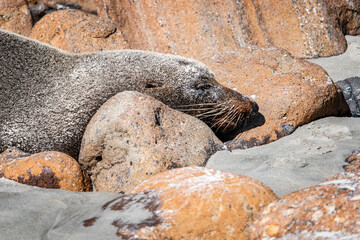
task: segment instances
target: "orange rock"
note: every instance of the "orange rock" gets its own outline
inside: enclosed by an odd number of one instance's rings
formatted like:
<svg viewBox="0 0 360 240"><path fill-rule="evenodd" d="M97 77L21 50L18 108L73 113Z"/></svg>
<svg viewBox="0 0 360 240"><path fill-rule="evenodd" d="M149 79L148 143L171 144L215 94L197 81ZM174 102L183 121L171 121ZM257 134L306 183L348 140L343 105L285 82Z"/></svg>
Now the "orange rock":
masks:
<svg viewBox="0 0 360 240"><path fill-rule="evenodd" d="M90 191L92 187L88 177L82 170L76 160L63 153L50 151L48 152L44 152L32 155L25 153L16 148L9 148L0 154L0 176L12 180L29 185L47 188L61 189L71 191Z"/></svg>
<svg viewBox="0 0 360 240"><path fill-rule="evenodd" d="M134 189L133 193L139 193L145 191L155 191L159 196L159 200L162 202L158 211L161 216L161 223L157 225L138 228L132 234L142 239L247 239L247 225L252 222L259 211L263 207L277 199L276 195L267 187L261 183L253 179L247 177L205 168L195 167L188 167L186 168L175 169L158 174L143 182L141 185ZM129 229L119 229L117 233L122 233Z"/></svg>
<svg viewBox="0 0 360 240"><path fill-rule="evenodd" d="M229 0L221 1L201 1L197 0L179 1L153 1L149 0L135 1L101 0L97 0L97 9L99 16L113 21L121 31L128 42L131 48L167 53L171 53L198 59L212 55L218 52L232 49L251 44L264 44L268 41L259 25L258 20L255 14L257 10L254 6L251 1L233 1Z"/></svg>
<svg viewBox="0 0 360 240"><path fill-rule="evenodd" d="M336 27L340 28L345 35L356 35L360 34L360 1L356 0L324 0L328 10L328 13L331 19L335 20Z"/></svg>
<svg viewBox="0 0 360 240"><path fill-rule="evenodd" d="M2 0L0 3L0 28L3 29L27 36L30 34L32 26L33 26L31 14L28 8L26 1L20 0ZM28 1L31 2L33 1Z"/></svg>
<svg viewBox="0 0 360 240"><path fill-rule="evenodd" d="M96 8L95 1L93 0L70 0L72 1L66 0L55 0L57 1L51 0L38 0L35 2L39 3L43 3L55 9L57 8L56 4L63 4L61 5L70 4L68 3L73 4L79 7L81 7L81 10L88 12L96 12Z"/></svg>
<svg viewBox="0 0 360 240"><path fill-rule="evenodd" d="M94 15L83 12L79 10L72 9L68 10L62 10L54 12L43 17L40 21L36 23L31 32L30 37L49 44L66 51L77 52L89 52L107 50L128 48L127 44L124 40L121 34L117 31L115 26L110 21L104 20Z"/></svg>
<svg viewBox="0 0 360 240"><path fill-rule="evenodd" d="M263 28L269 37L270 41L274 46L285 49L297 57L308 58L337 55L346 51L346 40L342 28L337 22L338 17L329 15L329 8L326 4L327 0L313 1L306 0L302 1L285 0L280 3L276 0L257 0L259 10L257 13L262 19L262 24Z"/></svg>
<svg viewBox="0 0 360 240"><path fill-rule="evenodd" d="M343 237L347 239L360 239L360 233L359 223L360 215L360 172L352 173L345 172L336 175L313 187L307 188L285 196L277 202L273 202L262 210L257 219L249 229L250 235L250 239L279 238L290 239L337 239Z"/></svg>
<svg viewBox="0 0 360 240"><path fill-rule="evenodd" d="M210 58L202 60L215 74L221 83L230 88L253 98L259 104L259 112L265 117L262 121L255 119L251 120L250 123L258 126L240 134L232 141L227 143L228 147L233 148L244 148L268 143L293 132L297 127L319 118L326 116L340 116L350 114L348 106L338 86L334 84L326 72L319 66L308 62L304 60L295 58L286 52L273 48L268 48L251 47L221 53ZM246 126L243 130L248 130L251 126Z"/></svg>
<svg viewBox="0 0 360 240"><path fill-rule="evenodd" d="M162 0L154 1L149 0L135 1L105 0L96 0L98 16L112 20L123 33L132 48L177 54L189 57L199 58L208 57L219 52L255 44L263 46L270 44L287 50L296 56L309 58L313 57L337 55L345 51L347 44L343 33L359 34L360 13L359 15L360 2L355 0L342 0L298 1L286 0L280 3L276 0L206 1L193 0L189 1L166 1Z"/></svg>
<svg viewBox="0 0 360 240"><path fill-rule="evenodd" d="M345 166L344 167L347 172L360 172L360 148L357 150L353 151L352 155L350 155L345 161L350 164Z"/></svg>

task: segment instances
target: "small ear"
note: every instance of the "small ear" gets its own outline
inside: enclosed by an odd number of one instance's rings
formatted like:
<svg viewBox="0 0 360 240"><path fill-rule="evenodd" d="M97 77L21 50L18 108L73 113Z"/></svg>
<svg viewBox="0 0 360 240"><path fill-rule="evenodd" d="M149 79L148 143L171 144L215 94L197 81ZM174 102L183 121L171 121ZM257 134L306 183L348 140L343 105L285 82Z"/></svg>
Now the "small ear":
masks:
<svg viewBox="0 0 360 240"><path fill-rule="evenodd" d="M145 86L145 88L160 88L164 85L162 83L156 82L147 82Z"/></svg>

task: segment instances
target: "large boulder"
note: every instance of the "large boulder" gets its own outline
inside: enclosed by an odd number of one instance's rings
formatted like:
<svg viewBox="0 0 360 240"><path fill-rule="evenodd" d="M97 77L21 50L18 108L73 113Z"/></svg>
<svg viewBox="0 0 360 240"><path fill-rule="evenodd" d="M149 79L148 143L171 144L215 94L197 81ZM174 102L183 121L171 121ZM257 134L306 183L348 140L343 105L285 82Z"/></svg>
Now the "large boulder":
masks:
<svg viewBox="0 0 360 240"><path fill-rule="evenodd" d="M173 168L189 166L204 166L211 155L224 146L207 125L196 118L170 108L161 102L142 93L126 91L116 95L103 104L88 124L83 137L79 159L80 164L88 171L95 186L96 190L117 192L130 190L144 180L157 173Z"/></svg>
<svg viewBox="0 0 360 240"><path fill-rule="evenodd" d="M257 219L251 227L249 237L251 239L279 238L284 239L360 239L360 230L359 225L360 213L359 209L360 203L360 172L351 173L345 172L333 176L318 185L285 196L280 200L269 205L260 213Z"/></svg>
<svg viewBox="0 0 360 240"><path fill-rule="evenodd" d="M257 8L249 1L201 1L197 0L183 1L155 1L147 0L131 2L127 1L111 0L97 0L97 11L100 17L112 20L122 32L127 40L131 48L167 53L171 53L189 57L194 57L198 59L215 54L219 51L223 51L254 44L264 45L268 42L259 24L256 15Z"/></svg>
<svg viewBox="0 0 360 240"><path fill-rule="evenodd" d="M97 0L97 11L100 16L112 20L124 34L131 47L155 51L175 53L189 57L201 57L212 55L217 52L224 51L255 44L264 46L270 44L287 50L296 56L309 58L313 57L334 55L344 52L346 48L345 34L359 34L360 12L360 2L355 0L340 0L298 1L286 0L280 3L276 0L261 0L251 1L247 0L235 1L228 0L222 1L167 1L161 0L157 1L145 0L141 1Z"/></svg>
<svg viewBox="0 0 360 240"><path fill-rule="evenodd" d="M153 190L158 194L161 204L158 211L161 212L162 220L158 225L145 227L133 230L132 236L136 236L143 239L247 239L248 232L247 226L256 219L257 214L263 207L277 199L276 195L269 188L257 181L247 177L209 169L196 167L189 167L187 168L175 169L156 175L145 181L132 192L136 193ZM126 232L124 228L120 232Z"/></svg>
<svg viewBox="0 0 360 240"><path fill-rule="evenodd" d="M339 116L350 115L349 108L340 89L330 78L326 72L320 67L301 59L295 58L285 51L274 48L269 48L249 47L221 53L211 57L202 60L215 74L222 84L228 87L238 91L253 98L259 104L259 112L263 115L252 120L249 125L239 130L240 134L236 135L234 140L227 143L227 146L232 149L239 148L245 148L260 145L274 141L293 132L297 127L305 124L322 117L329 116Z"/></svg>
<svg viewBox="0 0 360 240"><path fill-rule="evenodd" d="M117 31L116 27L111 21L102 19L97 16L74 9L67 10L56 11L50 14L45 15L42 19L35 24L29 37L54 46L63 50L77 53L80 52L92 52L97 51L128 48L127 44L123 38L121 33Z"/></svg>

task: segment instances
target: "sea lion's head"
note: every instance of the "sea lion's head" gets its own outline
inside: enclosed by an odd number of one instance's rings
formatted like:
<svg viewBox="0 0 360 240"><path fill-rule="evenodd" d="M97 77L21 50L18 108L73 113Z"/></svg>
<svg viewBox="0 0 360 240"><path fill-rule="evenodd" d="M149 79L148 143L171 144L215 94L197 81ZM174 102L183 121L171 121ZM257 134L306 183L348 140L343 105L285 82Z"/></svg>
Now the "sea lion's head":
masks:
<svg viewBox="0 0 360 240"><path fill-rule="evenodd" d="M243 125L252 113L258 112L258 104L245 96L224 86L217 82L214 75L205 65L198 61L176 56L170 58L167 54L167 61L164 68L160 67L165 63L160 63L158 66L164 77L150 78L146 80L144 92L153 96L173 108L194 116L200 119L209 125L215 132L224 133L232 130Z"/></svg>

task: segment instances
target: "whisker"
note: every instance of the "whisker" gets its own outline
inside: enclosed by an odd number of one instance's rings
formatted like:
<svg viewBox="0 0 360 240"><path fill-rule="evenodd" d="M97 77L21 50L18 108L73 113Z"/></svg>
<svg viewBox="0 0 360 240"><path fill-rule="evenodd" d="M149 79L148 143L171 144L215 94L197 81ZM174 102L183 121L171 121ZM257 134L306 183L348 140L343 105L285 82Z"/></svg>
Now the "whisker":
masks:
<svg viewBox="0 0 360 240"><path fill-rule="evenodd" d="M205 108L191 109L178 109L178 108L175 110L184 111L204 111L211 110L214 108Z"/></svg>
<svg viewBox="0 0 360 240"><path fill-rule="evenodd" d="M172 107L175 108L180 107L184 107L199 106L211 106L219 104L217 103L198 103L200 104L195 104L183 105L179 105Z"/></svg>

